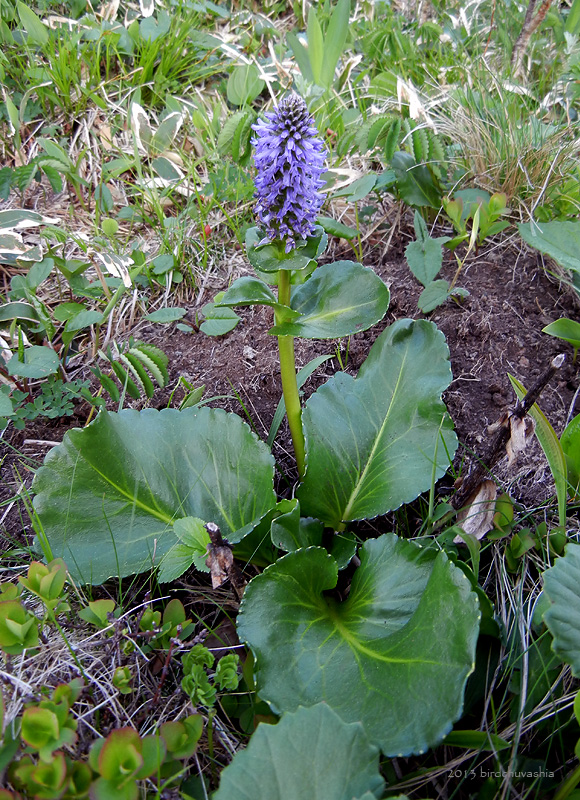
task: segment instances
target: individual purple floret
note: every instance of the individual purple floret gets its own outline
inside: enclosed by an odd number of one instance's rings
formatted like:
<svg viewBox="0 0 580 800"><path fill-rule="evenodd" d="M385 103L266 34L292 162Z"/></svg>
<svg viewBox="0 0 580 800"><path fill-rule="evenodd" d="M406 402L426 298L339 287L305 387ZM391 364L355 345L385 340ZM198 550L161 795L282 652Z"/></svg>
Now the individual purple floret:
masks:
<svg viewBox="0 0 580 800"><path fill-rule="evenodd" d="M285 251L290 252L296 245L296 239L304 239L313 233L316 219L324 198L319 190L324 184L320 177L324 170L325 148L304 100L295 93L283 100L275 111L266 114L266 120L260 120L253 126L256 136L251 143L256 147L254 160L257 171L255 181L257 202L256 207L257 216L268 236L264 241L282 240L285 244Z"/></svg>

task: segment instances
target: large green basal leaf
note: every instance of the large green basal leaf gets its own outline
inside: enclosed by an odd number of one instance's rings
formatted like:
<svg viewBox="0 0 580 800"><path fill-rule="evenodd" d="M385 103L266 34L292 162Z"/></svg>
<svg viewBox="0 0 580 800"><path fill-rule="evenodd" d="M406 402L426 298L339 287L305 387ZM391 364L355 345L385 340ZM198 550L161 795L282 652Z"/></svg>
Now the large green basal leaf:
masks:
<svg viewBox="0 0 580 800"><path fill-rule="evenodd" d="M527 244L552 258L565 268L580 273L580 221L553 221L539 224L535 223L524 223L518 224L518 229L521 236Z"/></svg>
<svg viewBox="0 0 580 800"><path fill-rule="evenodd" d="M288 554L251 581L246 590L238 619L238 635L253 648L258 693L279 713L325 701L346 722L361 720L369 738L390 756L420 753L440 742L461 715L465 682L473 669L480 616L477 598L464 574L448 560L444 553L422 549L389 533L365 543L360 552L361 564L354 576L347 601L340 603L323 594L335 588L338 574L336 561L322 548L309 548Z"/></svg>
<svg viewBox="0 0 580 800"><path fill-rule="evenodd" d="M260 724L251 738L247 749L238 752L229 766L222 772L219 789L213 796L213 800L346 800L358 799L368 792L372 798L381 797L384 784L378 768L379 750L370 743L361 723L346 724L324 703L309 708L300 708L293 713L284 715L277 725Z"/></svg>
<svg viewBox="0 0 580 800"><path fill-rule="evenodd" d="M293 291L290 304L292 309L302 315L297 319L285 322L270 329L269 333L276 335L289 335L306 338L336 338L353 334L367 329L382 319L388 308L390 296L388 288L373 270L351 261L339 261L319 267L308 281Z"/></svg>
<svg viewBox="0 0 580 800"><path fill-rule="evenodd" d="M570 544L566 546L565 557L557 559L554 565L543 574L545 592L552 604L544 613L543 618L553 636L552 650L572 667L572 672L575 677L580 677L580 545Z"/></svg>
<svg viewBox="0 0 580 800"><path fill-rule="evenodd" d="M307 472L298 494L303 515L317 518L336 529L346 521L376 517L411 501L430 487L433 479L443 475L458 443L440 395L452 379L445 338L433 323L426 321L400 320L383 332L374 344L356 379L345 373L338 373L310 397L303 413L307 455Z"/></svg>
<svg viewBox="0 0 580 800"><path fill-rule="evenodd" d="M163 556L179 539L173 531L174 521L186 517L196 517L219 526L224 537L233 543L241 540L274 505L276 500L273 488L273 459L267 448L238 416L220 410L205 408L183 410L102 412L87 428L68 431L61 445L50 451L32 486L36 494L34 503L54 555L64 558L72 575L80 581L98 584L113 576L124 576L145 570L159 564Z"/></svg>

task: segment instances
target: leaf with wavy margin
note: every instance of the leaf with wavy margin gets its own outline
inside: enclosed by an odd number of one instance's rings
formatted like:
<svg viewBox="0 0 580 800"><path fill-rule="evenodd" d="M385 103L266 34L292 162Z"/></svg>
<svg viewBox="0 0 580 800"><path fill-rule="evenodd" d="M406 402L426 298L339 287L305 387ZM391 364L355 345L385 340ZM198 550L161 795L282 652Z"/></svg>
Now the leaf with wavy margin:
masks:
<svg viewBox="0 0 580 800"><path fill-rule="evenodd" d="M337 562L322 548L309 548L288 554L251 581L245 592L237 624L239 637L250 645L255 657L255 679L260 697L270 703L277 713L325 701L346 722L361 720L369 737L390 757L423 752L443 739L461 714L466 679L473 670L480 615L477 597L463 573L448 560L444 553L427 550L390 534L366 542L360 550L361 564L353 578L348 599L341 603L326 594L337 586Z"/></svg>

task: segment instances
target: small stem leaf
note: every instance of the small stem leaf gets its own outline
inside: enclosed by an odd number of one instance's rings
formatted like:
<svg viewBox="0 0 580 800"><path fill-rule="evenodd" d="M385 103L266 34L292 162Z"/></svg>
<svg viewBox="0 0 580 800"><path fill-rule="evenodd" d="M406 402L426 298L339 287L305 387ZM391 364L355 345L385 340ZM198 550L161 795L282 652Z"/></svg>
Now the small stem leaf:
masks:
<svg viewBox="0 0 580 800"><path fill-rule="evenodd" d="M285 320L292 320L299 317L300 313L295 311L284 305L279 303L277 298L267 284L256 278L245 276L236 280L225 293L219 302L215 303L216 307L227 307L261 305L266 305L272 307L278 316Z"/></svg>
<svg viewBox="0 0 580 800"><path fill-rule="evenodd" d="M293 292L290 305L292 309L301 315L298 319L277 325L269 331L270 334L282 336L290 335L305 338L336 338L353 334L367 329L382 319L388 308L390 294L388 288L372 270L354 262L340 261L319 267L308 281Z"/></svg>

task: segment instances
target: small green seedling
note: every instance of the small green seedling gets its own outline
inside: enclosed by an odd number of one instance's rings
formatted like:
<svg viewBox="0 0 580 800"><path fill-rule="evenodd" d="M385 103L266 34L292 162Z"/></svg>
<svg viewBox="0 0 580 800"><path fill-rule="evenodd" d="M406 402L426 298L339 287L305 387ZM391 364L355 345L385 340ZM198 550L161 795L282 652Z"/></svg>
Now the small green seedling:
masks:
<svg viewBox="0 0 580 800"><path fill-rule="evenodd" d="M143 614L140 621L140 632L154 634L150 637L149 644L168 651L171 645L171 640L178 638L184 641L195 628L190 618L186 618L186 613L181 601L176 598L169 602L163 612L147 609Z"/></svg>
<svg viewBox="0 0 580 800"><path fill-rule="evenodd" d="M238 688L240 678L238 674L239 658L238 654L227 654L221 658L211 680L206 670L211 670L215 662L215 656L204 646L200 644L195 646L181 658L184 676L181 682L182 689L191 697L193 705L200 705L210 708L215 704L217 693L216 685L221 690L234 690Z"/></svg>
<svg viewBox="0 0 580 800"><path fill-rule="evenodd" d="M203 730L203 717L197 713L177 722L169 722L163 723L160 727L160 733L166 744L168 753L174 759L185 759L189 758L194 754Z"/></svg>
<svg viewBox="0 0 580 800"><path fill-rule="evenodd" d="M0 601L16 600L21 594L21 589L15 584L8 582L0 583Z"/></svg>
<svg viewBox="0 0 580 800"><path fill-rule="evenodd" d="M67 765L65 755L61 752L57 752L48 763L43 761L35 763L30 756L26 756L16 763L12 764L8 772L8 776L12 785L25 792L25 796L37 798L41 800L57 800L63 796L67 782Z"/></svg>
<svg viewBox="0 0 580 800"><path fill-rule="evenodd" d="M76 742L76 720L69 718L69 705L64 699L57 703L50 701L43 701L39 704L28 707L22 716L21 738L27 745L37 751L40 759L46 763L50 763L54 752L66 744L70 745Z"/></svg>
<svg viewBox="0 0 580 800"><path fill-rule="evenodd" d="M115 609L115 602L110 599L102 599L94 601L90 601L87 606L79 611L78 616L85 621L93 625L102 630L109 626L109 615L113 613Z"/></svg>
<svg viewBox="0 0 580 800"><path fill-rule="evenodd" d="M183 605L179 599L175 598L168 603L163 612L160 644L163 649L168 649L171 638L177 638L184 640L192 633L195 627L190 618L186 618L186 613Z"/></svg>
<svg viewBox="0 0 580 800"><path fill-rule="evenodd" d="M18 600L12 599L0 602L0 648L9 655L16 655L21 653L26 649L35 648L38 644L38 618L26 611Z"/></svg>
<svg viewBox="0 0 580 800"><path fill-rule="evenodd" d="M458 235L446 242L446 248L453 250L460 244L470 238L476 225L476 213L477 215L477 230L475 234L475 239L477 247L481 246L486 238L498 234L510 225L509 221L499 219L510 211L507 205L507 195L503 193L494 193L491 197L487 191L469 189L456 192L453 199L446 197L442 201L445 212L452 223ZM471 228L467 226L471 220Z"/></svg>
<svg viewBox="0 0 580 800"><path fill-rule="evenodd" d="M426 314L443 304L450 297L463 297L469 294L465 289L454 287L465 259L473 247L474 235L472 235L469 248L462 261L457 256L458 268L451 284L445 279L434 280L442 265L442 246L449 241L449 237L445 236L432 239L429 235L426 223L420 213L416 210L414 220L416 240L408 245L405 250L405 254L409 267L415 276L423 285L424 289L419 298L418 303L419 308ZM477 217L474 221L474 230L477 230Z"/></svg>
<svg viewBox="0 0 580 800"><path fill-rule="evenodd" d="M506 547L505 555L508 572L518 572L519 563L524 557L526 553L533 549L540 551L545 547L553 555L558 556L563 554L568 540L565 529L557 526L549 530L546 522L540 522L534 530L526 527L514 534Z"/></svg>
<svg viewBox="0 0 580 800"><path fill-rule="evenodd" d="M89 765L100 777L91 785L91 795L96 800L136 800L139 794L136 781L150 777L158 772L166 754L166 745L161 737L153 735L142 738L133 728L123 728L112 731L106 739L96 740L89 753Z"/></svg>
<svg viewBox="0 0 580 800"><path fill-rule="evenodd" d="M113 686L122 694L128 694L132 693L133 689L132 687L133 677L128 666L120 666L115 669L112 681Z"/></svg>
<svg viewBox="0 0 580 800"><path fill-rule="evenodd" d="M37 562L32 562L26 578L19 578L19 582L29 591L41 599L49 611L53 612L58 606L62 606L62 595L67 575L66 565L60 557L52 561L47 565Z"/></svg>

